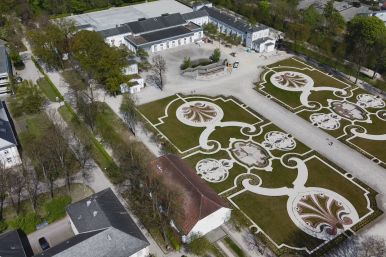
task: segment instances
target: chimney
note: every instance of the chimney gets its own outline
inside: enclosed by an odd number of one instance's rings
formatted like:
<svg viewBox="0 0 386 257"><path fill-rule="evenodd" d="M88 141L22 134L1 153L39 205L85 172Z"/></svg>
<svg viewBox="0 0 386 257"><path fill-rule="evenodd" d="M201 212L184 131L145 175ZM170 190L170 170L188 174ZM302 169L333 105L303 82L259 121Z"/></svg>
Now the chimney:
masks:
<svg viewBox="0 0 386 257"><path fill-rule="evenodd" d="M88 208L91 204L91 200L87 200L86 204Z"/></svg>
<svg viewBox="0 0 386 257"><path fill-rule="evenodd" d="M94 210L93 215L95 218L98 213L97 211L96 211L95 212Z"/></svg>

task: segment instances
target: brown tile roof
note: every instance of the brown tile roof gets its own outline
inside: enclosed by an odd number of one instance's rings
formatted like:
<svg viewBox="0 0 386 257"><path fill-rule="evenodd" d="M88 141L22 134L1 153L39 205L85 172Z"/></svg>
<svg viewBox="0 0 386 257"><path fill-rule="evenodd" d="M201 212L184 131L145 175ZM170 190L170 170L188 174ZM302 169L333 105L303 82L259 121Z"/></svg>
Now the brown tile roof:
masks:
<svg viewBox="0 0 386 257"><path fill-rule="evenodd" d="M229 208L229 205L197 175L193 169L183 160L177 156L169 154L160 157L152 161L149 166L152 171L159 175L163 175L163 180L165 184L178 190L181 195L182 210L184 213L175 217L174 221L178 227L186 235L188 234L198 221L204 218L223 207Z"/></svg>

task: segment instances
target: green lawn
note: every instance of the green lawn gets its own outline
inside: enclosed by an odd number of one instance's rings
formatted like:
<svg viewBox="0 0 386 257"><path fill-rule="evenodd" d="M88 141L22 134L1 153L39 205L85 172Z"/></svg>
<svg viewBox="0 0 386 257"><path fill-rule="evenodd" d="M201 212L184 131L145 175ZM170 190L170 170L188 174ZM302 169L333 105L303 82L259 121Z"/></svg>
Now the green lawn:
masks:
<svg viewBox="0 0 386 257"><path fill-rule="evenodd" d="M310 116L315 113L331 113L330 106L327 100L349 101L356 104L358 94L370 94L352 84L341 81L293 58L290 58L268 66L268 68L263 74L261 83L256 86L256 90L263 95L271 95L272 99L292 111L297 113L301 117L310 122ZM381 135L386 134L386 121L380 118L376 113L385 112L386 108L375 108L369 107L365 110L369 113L371 119L370 123L354 120L340 119L340 128L325 131L345 143L363 153L370 158L376 158L380 160L380 164L386 166L386 160L385 141L379 141L356 137L351 138L353 135L350 130L353 126L364 128L368 134L377 135ZM316 88L321 86L328 87L332 87L344 89L348 92L348 95L335 95L330 91L312 91L308 98L311 102L317 102L320 108L309 108L302 105L300 101L300 92L290 92L276 87L270 82L270 78L275 72L286 71L295 71L303 73L311 77L314 81Z"/></svg>
<svg viewBox="0 0 386 257"><path fill-rule="evenodd" d="M56 92L55 92L50 84L44 78L40 78L37 82L38 85L41 90L48 99L53 102L58 101L56 100L57 96Z"/></svg>
<svg viewBox="0 0 386 257"><path fill-rule="evenodd" d="M181 151L187 151L179 154L195 169L198 162L204 159L227 160L234 165L229 170L226 179L214 182L207 182L209 186L222 196L229 197L234 208L240 208L249 220L248 225L255 225L267 234L269 238L277 245L287 245L298 249L307 248L310 252L319 248L324 241L306 234L295 225L289 216L287 208L288 196L264 196L245 190L241 182L247 178L252 179L253 183L261 183L260 186L268 189L285 188L293 188L298 172L294 162L289 159L293 157L303 160L308 170L308 177L305 187L318 187L333 191L350 201L356 209L360 218L369 215L368 222L380 215L367 208L368 204L376 206L374 195L368 197L364 188L355 184L350 180L343 176L344 172L332 165L303 144L293 138L295 144L291 149L285 150L275 148L270 150L270 160L272 171L247 166L235 158L232 150L231 139L246 140L263 146L269 132L281 132L281 129L248 109L237 100L232 100L228 98L203 98L199 96L185 96L181 95L167 98L140 106L139 110L152 124L158 132L164 135ZM199 145L199 136L205 128L188 126L179 121L176 116L176 109L186 101L195 101L197 100L211 101L220 107L224 113L223 121L237 121L252 124L256 127L256 132L251 134L243 134L239 127L226 127L216 126L214 131L210 134L209 139L218 141L219 149L208 151L201 149ZM273 251L279 254L290 249L285 247L276 248L272 243L270 245ZM242 256L234 247L230 246L238 256Z"/></svg>
<svg viewBox="0 0 386 257"><path fill-rule="evenodd" d="M242 249L240 249L240 247L228 237L227 237L223 239L225 240L224 241L228 247L230 247L231 250L239 257L244 257L246 256Z"/></svg>

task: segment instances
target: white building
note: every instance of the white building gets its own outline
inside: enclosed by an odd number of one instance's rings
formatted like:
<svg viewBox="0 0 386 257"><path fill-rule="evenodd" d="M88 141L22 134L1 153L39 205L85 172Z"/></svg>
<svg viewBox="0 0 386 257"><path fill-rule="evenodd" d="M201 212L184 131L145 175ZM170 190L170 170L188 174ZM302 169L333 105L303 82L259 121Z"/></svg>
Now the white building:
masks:
<svg viewBox="0 0 386 257"><path fill-rule="evenodd" d="M124 69L123 74L126 75L131 75L131 78L129 82L121 84L120 87L121 93L127 93L132 94L140 92L145 86L145 84L144 80L138 73L138 65L137 61L132 59L128 61L128 66Z"/></svg>
<svg viewBox="0 0 386 257"><path fill-rule="evenodd" d="M208 23L211 23L217 26L218 30L222 33L241 38L242 43L247 47L258 52L270 52L274 50L276 42L281 33L276 31L269 27L261 24L253 25L246 21L240 16L215 8L211 3L208 4L198 4L193 7L194 12L182 14L186 21L192 22L201 26Z"/></svg>
<svg viewBox="0 0 386 257"><path fill-rule="evenodd" d="M3 168L7 169L21 164L21 160L18 149L18 142L16 138L16 133L15 131L4 102L0 102L0 164Z"/></svg>
<svg viewBox="0 0 386 257"><path fill-rule="evenodd" d="M4 41L0 40L0 94L2 94L8 92L8 86L10 82L10 77L12 73L12 68Z"/></svg>
<svg viewBox="0 0 386 257"><path fill-rule="evenodd" d="M152 18L143 18L133 22L126 23L110 29L99 31L102 36L104 37L106 42L112 46L119 46L124 45L128 47L131 51L135 52L139 49L143 49L150 52L156 52L182 45L193 43L200 40L203 36L203 31L200 26L191 22L184 20L183 16L179 13L172 14L164 14L160 16Z"/></svg>
<svg viewBox="0 0 386 257"><path fill-rule="evenodd" d="M231 215L231 210L226 202L212 189L208 185L204 180L199 177L196 173L185 161L174 155L166 155L158 158L150 163L149 168L156 174L163 177L162 180L166 185L174 188L178 191L182 204L181 213L175 217L171 222L172 226L179 232L184 242L188 242L193 235L204 235L220 226L229 220Z"/></svg>

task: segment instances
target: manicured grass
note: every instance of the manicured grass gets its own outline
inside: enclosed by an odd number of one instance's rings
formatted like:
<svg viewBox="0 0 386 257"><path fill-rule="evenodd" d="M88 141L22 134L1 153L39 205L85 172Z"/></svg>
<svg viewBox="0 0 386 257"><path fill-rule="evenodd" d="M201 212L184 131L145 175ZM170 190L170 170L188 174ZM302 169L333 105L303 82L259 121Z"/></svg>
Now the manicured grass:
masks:
<svg viewBox="0 0 386 257"><path fill-rule="evenodd" d="M224 242L225 242L227 246L229 246L232 251L238 256L240 257L244 257L246 256L242 249L240 249L240 247L228 237L226 237L225 239L224 237Z"/></svg>
<svg viewBox="0 0 386 257"><path fill-rule="evenodd" d="M70 196L66 195L64 196L60 196L53 199L45 203L44 206L45 212L47 213L46 220L50 223L51 223L64 217L65 217L66 213L65 209L71 202L72 201Z"/></svg>
<svg viewBox="0 0 386 257"><path fill-rule="evenodd" d="M57 97L57 95L55 91L53 90L51 86L45 79L41 78L36 82L41 90L44 94L50 101L55 102Z"/></svg>
<svg viewBox="0 0 386 257"><path fill-rule="evenodd" d="M232 168L228 170L227 177L224 181L208 182L209 186L223 197L230 197L231 203L249 218L245 219L248 226L255 225L271 238L274 243L269 244L275 252L290 250L284 246L279 249L273 244L286 245L296 248L306 248L311 251L318 249L324 241L309 235L298 228L289 216L287 206L288 196L266 196L246 191L242 183L245 179L252 179L252 184L258 182L260 186L268 189L285 188L293 188L299 172L295 161L291 161L292 156L304 161L308 171L308 178L305 187L320 187L336 192L350 201L356 208L360 218L369 215L368 223L380 214L371 214L367 206L374 206L375 202L374 196L367 199L365 190L342 175L344 172L336 168L306 146L295 139L296 145L291 149L275 149L267 150L271 156L272 170L259 169L254 167L249 168L234 156L230 139L249 140L264 147L268 132L276 131L281 132L282 130L273 124L250 111L244 106L225 98L221 99L215 98L209 99L198 96L185 96L185 101L192 101L198 100L211 101L220 106L224 112L224 117L221 121L237 121L252 124L256 127L256 132L251 135L243 134L238 127L225 127L217 126L208 139L220 142L220 149L205 151L199 147L199 136L204 129L185 125L176 118L176 110L184 101L176 98L167 98L167 102L173 101L169 106L165 99L146 105L149 120L157 121L155 127L180 149L188 152L181 154L194 170L198 162L204 159L227 160L233 164ZM152 106L168 106L168 110L155 112L168 116L162 119L163 123L159 125L159 117L151 113ZM210 166L206 172L212 172ZM375 211L377 207L372 207Z"/></svg>
<svg viewBox="0 0 386 257"><path fill-rule="evenodd" d="M369 94L368 92L350 83L345 83L308 65L291 58L268 66L271 70L266 71L265 81L261 81L261 84L257 85L257 91L263 94L270 94L274 100L296 113L305 120L310 121L310 116L315 113L330 113L328 100L336 100L340 101L344 100L356 103L358 94ZM334 137L338 138L343 142L363 153L370 158L375 157L385 164L386 160L385 141L372 140L358 137L352 137L351 129L353 125L363 127L368 134L377 135L386 134L386 122L378 117L376 113L383 109L371 108L365 108L370 114L371 122L368 123L364 122L347 120L342 118L340 121L340 127L333 130L324 130ZM327 87L334 87L344 89L348 92L347 98L334 95L331 91L317 91L311 92L310 96L308 97L309 101L318 102L322 109L315 110L310 110L300 103L300 93L283 90L272 85L270 78L275 72L284 70L297 71L308 75L313 79L316 87L324 86ZM385 107L382 111L386 111Z"/></svg>

